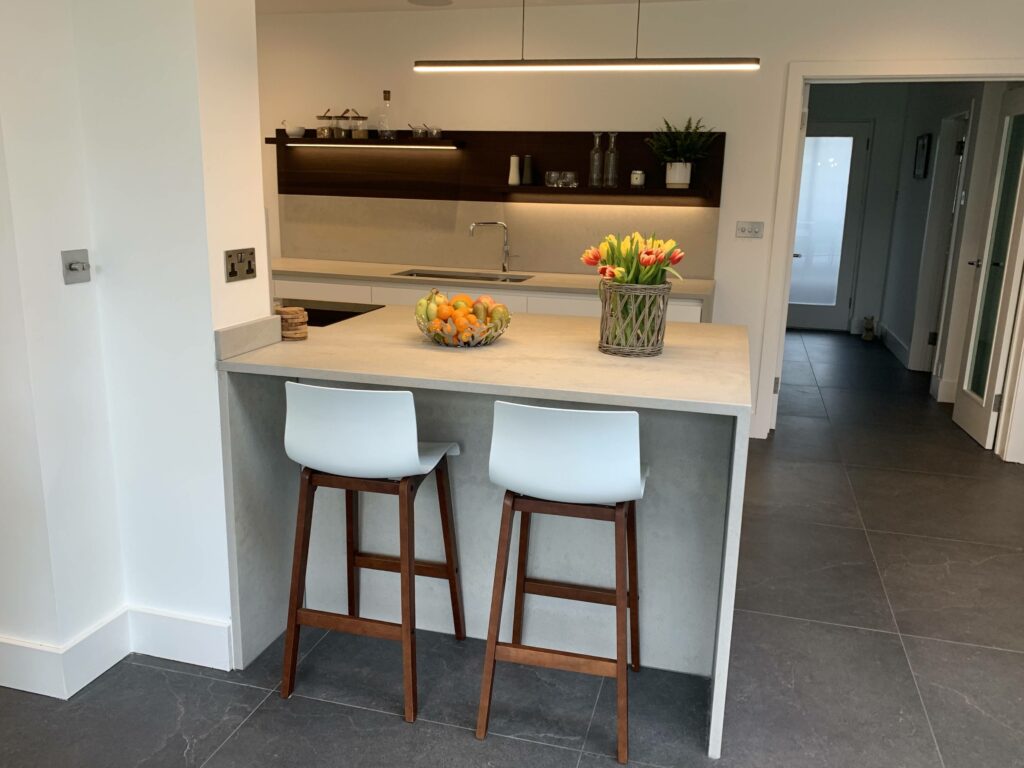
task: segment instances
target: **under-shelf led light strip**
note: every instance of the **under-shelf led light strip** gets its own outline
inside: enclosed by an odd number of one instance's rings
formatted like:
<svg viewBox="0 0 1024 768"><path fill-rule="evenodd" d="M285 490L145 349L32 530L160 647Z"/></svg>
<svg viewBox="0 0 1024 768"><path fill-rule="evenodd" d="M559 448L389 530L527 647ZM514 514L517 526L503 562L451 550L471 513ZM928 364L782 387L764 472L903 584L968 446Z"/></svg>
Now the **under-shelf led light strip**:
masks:
<svg viewBox="0 0 1024 768"><path fill-rule="evenodd" d="M518 72L679 72L722 71L731 72L756 71L760 69L760 59L753 57L705 58L639 58L640 0L637 1L635 54L633 58L607 59L525 59L525 0L522 1L521 59L491 60L422 60L414 62L413 71L427 73L495 73Z"/></svg>
<svg viewBox="0 0 1024 768"><path fill-rule="evenodd" d="M454 145L399 144L342 144L320 143L286 143L286 147L315 148L328 148L376 150L376 149L391 150L401 149L402 150L440 150L453 151L459 148Z"/></svg>

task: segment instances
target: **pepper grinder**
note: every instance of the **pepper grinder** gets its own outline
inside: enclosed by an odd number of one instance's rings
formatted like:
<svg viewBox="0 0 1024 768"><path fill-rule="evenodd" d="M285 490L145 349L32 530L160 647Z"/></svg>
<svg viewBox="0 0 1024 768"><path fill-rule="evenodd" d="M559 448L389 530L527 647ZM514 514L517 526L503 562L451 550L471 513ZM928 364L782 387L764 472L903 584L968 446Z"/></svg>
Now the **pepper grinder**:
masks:
<svg viewBox="0 0 1024 768"><path fill-rule="evenodd" d="M534 182L533 178L532 157L529 153L523 156L521 180L522 185L532 185Z"/></svg>
<svg viewBox="0 0 1024 768"><path fill-rule="evenodd" d="M516 186L520 185L520 179L519 156L514 154L510 156L509 167L508 184L511 186Z"/></svg>
<svg viewBox="0 0 1024 768"><path fill-rule="evenodd" d="M594 132L594 145L590 152L589 165L589 177L588 182L590 187L602 187L604 182L602 164L602 153L600 145L602 132Z"/></svg>

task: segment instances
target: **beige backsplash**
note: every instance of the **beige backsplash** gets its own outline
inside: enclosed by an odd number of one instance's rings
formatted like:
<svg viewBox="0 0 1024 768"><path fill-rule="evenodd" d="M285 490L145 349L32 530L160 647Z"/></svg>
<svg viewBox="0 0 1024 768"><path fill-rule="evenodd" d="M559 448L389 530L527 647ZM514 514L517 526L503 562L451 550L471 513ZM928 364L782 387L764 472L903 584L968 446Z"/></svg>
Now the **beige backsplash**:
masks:
<svg viewBox="0 0 1024 768"><path fill-rule="evenodd" d="M687 278L713 278L719 212L717 208L469 202L283 195L279 198L282 257L389 262L469 268L499 268L501 261L501 234L499 228L478 230L475 237L468 236L472 221L503 220L509 225L513 270L582 273L593 271L578 262L581 251L610 232L623 233L636 230L676 239L687 253L680 273Z"/></svg>

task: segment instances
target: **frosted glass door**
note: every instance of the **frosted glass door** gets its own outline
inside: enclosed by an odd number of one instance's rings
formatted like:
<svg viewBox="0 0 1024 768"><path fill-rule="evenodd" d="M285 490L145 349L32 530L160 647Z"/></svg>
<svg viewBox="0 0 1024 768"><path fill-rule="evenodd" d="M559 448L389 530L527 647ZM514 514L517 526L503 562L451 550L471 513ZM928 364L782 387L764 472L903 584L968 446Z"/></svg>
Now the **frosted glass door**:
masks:
<svg viewBox="0 0 1024 768"><path fill-rule="evenodd" d="M853 137L807 137L805 146L793 262L790 303L834 307L837 302L837 294L841 265L853 146Z"/></svg>
<svg viewBox="0 0 1024 768"><path fill-rule="evenodd" d="M871 125L863 123L810 125L805 141L792 264L788 323L789 327L829 330L849 330L853 291L860 240L868 150Z"/></svg>

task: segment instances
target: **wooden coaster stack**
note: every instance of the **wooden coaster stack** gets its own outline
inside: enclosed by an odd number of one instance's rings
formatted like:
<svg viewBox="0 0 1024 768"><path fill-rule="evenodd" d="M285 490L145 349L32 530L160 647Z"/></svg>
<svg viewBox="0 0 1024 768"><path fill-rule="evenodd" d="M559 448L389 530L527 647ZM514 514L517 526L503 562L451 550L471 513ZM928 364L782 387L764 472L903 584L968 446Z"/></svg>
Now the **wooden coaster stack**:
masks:
<svg viewBox="0 0 1024 768"><path fill-rule="evenodd" d="M308 315L303 307L276 307L275 311L281 318L282 340L290 341L304 340L308 338Z"/></svg>

